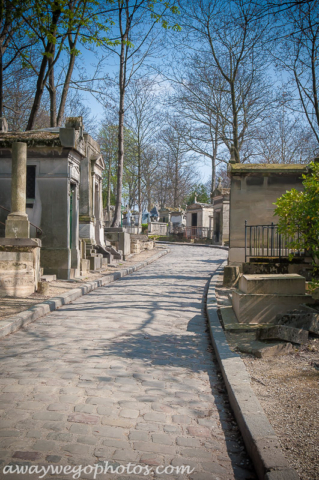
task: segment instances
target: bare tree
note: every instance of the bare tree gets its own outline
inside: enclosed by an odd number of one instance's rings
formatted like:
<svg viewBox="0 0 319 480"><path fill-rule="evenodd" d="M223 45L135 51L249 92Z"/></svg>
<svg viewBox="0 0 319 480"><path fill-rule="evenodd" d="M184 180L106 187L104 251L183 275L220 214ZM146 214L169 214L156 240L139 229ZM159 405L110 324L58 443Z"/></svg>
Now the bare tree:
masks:
<svg viewBox="0 0 319 480"><path fill-rule="evenodd" d="M169 204L175 208L179 207L189 193L189 190L196 181L196 173L194 165L195 164L194 157L188 154L188 150L183 141L181 130L178 119L174 118L168 118L168 125L166 129L162 131L160 139L164 152L164 158L166 174L169 181L166 187L170 194Z"/></svg>
<svg viewBox="0 0 319 480"><path fill-rule="evenodd" d="M283 105L270 117L261 126L258 137L253 143L250 157L254 158L262 163L280 163L284 164L297 163L305 163L310 162L315 155L315 150L318 145L308 124L303 122L300 116L294 116Z"/></svg>
<svg viewBox="0 0 319 480"><path fill-rule="evenodd" d="M319 33L319 0L297 3L288 10L282 20L285 35L280 37L277 41L278 48L274 55L278 65L290 74L290 80L287 84L287 88L290 93L290 107L297 113L303 113L307 120L318 143L319 141Z"/></svg>
<svg viewBox="0 0 319 480"><path fill-rule="evenodd" d="M175 13L177 10L172 0L165 2L150 0L118 0L117 4L116 19L116 24L118 28L118 36L115 40L115 48L109 45L105 45L108 51L117 56L118 60L118 81L117 85L118 89L119 105L118 163L117 184L117 198L113 226L119 226L121 215L122 191L124 159L124 130L125 100L126 90L130 82L138 70L140 70L146 58L156 53L161 46L158 40L158 24L168 29L169 25L165 17L168 12ZM176 25L171 28L177 28Z"/></svg>
<svg viewBox="0 0 319 480"><path fill-rule="evenodd" d="M159 109L161 101L155 91L156 85L154 79L146 78L142 78L133 81L130 86L127 93L127 103L128 105L126 117L126 124L135 136L137 152L137 203L139 214L139 225L141 225L142 219L142 205L143 201L142 194L142 176L143 160L144 150L156 141L157 134L160 128L162 115Z"/></svg>
<svg viewBox="0 0 319 480"><path fill-rule="evenodd" d="M263 74L267 60L265 53L261 48L267 30L268 20L259 18L259 5L253 0L242 1L238 0L194 0L188 4L181 4L183 15L182 23L189 35L188 44L192 44L194 49L200 44L200 53L204 53L212 68L217 69L227 86L223 91L226 102L220 113L225 115L226 120L223 133L224 141L230 151L233 145L236 163L240 161L240 150L247 134L248 129L260 121L260 117L265 114L265 110L270 99L268 98L269 86Z"/></svg>

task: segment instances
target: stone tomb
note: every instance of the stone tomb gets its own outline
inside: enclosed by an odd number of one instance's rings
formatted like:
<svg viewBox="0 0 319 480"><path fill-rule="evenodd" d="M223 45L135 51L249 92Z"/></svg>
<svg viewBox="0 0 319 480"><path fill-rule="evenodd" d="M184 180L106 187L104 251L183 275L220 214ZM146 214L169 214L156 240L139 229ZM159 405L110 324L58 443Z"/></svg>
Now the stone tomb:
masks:
<svg viewBox="0 0 319 480"><path fill-rule="evenodd" d="M275 323L277 314L284 313L290 309L306 303L315 303L311 296L305 293L305 278L296 274L292 274L282 275L278 274L274 275L269 274L267 275L244 275L240 277L239 282L238 289L232 293L232 305L239 323L254 324L260 324Z"/></svg>
<svg viewBox="0 0 319 480"><path fill-rule="evenodd" d="M302 174L307 173L307 165L291 164L287 165L281 164L247 164L229 163L229 175L231 179L229 231L230 238L229 259L229 265L241 265L245 260L245 220L250 225L269 225L277 222L274 212L275 207L274 203L288 190L294 188L298 190L303 190L302 179Z"/></svg>
<svg viewBox="0 0 319 480"><path fill-rule="evenodd" d="M76 277L89 269L100 269L113 258L104 241L104 225L102 203L102 175L104 164L98 144L84 131L82 117L68 117L64 128L60 127L27 132L0 132L0 204L12 212L9 216L6 210L0 209L0 222L4 223L8 216L7 231L15 208L11 201L12 151L14 142L23 142L28 146L27 159L27 193L24 208L31 222L41 228L43 232L42 237L41 266L44 270L44 274L55 275L59 278L68 279ZM0 223L0 237L6 235ZM31 226L31 236L36 236L35 228ZM19 220L21 226L24 217L20 215ZM11 236L15 235L12 229ZM26 231L24 236L28 236Z"/></svg>

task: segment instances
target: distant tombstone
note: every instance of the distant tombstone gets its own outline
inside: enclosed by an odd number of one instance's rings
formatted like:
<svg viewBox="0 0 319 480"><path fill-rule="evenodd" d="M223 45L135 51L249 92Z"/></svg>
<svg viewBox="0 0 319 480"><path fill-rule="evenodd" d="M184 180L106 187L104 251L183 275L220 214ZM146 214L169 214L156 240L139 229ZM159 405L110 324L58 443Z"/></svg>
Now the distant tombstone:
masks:
<svg viewBox="0 0 319 480"><path fill-rule="evenodd" d="M142 224L149 223L150 219L150 214L149 212L145 210L142 214Z"/></svg>
<svg viewBox="0 0 319 480"><path fill-rule="evenodd" d="M151 221L158 221L159 215L159 214L158 210L156 206L154 206L151 211L150 213Z"/></svg>
<svg viewBox="0 0 319 480"><path fill-rule="evenodd" d="M131 225L131 213L128 209L127 215L126 213L126 217L127 225Z"/></svg>

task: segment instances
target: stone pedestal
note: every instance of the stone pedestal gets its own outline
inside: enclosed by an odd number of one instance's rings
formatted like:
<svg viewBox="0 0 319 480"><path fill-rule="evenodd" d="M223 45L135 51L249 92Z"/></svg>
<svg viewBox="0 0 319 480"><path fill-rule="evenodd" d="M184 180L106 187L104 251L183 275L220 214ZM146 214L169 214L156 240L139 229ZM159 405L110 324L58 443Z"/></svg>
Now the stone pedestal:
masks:
<svg viewBox="0 0 319 480"><path fill-rule="evenodd" d="M0 297L7 296L26 297L34 293L37 288L40 276L39 252L41 244L39 239L14 239L0 238Z"/></svg>

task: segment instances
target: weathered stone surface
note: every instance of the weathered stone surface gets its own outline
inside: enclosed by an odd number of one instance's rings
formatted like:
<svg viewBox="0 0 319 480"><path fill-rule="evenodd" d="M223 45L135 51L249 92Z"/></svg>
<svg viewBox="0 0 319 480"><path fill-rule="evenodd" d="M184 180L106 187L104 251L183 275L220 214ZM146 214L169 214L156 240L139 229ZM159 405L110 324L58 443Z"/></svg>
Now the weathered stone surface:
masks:
<svg viewBox="0 0 319 480"><path fill-rule="evenodd" d="M41 454L39 452L31 451L33 452L23 451L17 451L11 456L14 458L25 460L35 461L41 458Z"/></svg>
<svg viewBox="0 0 319 480"><path fill-rule="evenodd" d="M306 312L302 313L288 313L276 316L276 323L279 325L285 325L296 328L307 330L312 333L319 335L319 313L309 313Z"/></svg>
<svg viewBox="0 0 319 480"><path fill-rule="evenodd" d="M232 293L232 305L239 323L264 324L275 323L276 314L285 312L293 307L297 307L304 303L314 303L314 301L310 295L270 294L247 294L238 289Z"/></svg>
<svg viewBox="0 0 319 480"><path fill-rule="evenodd" d="M238 287L243 293L252 294L268 294L299 295L305 295L305 278L297 274L271 274L265 275L259 274L246 274L241 276Z"/></svg>
<svg viewBox="0 0 319 480"><path fill-rule="evenodd" d="M80 423L87 424L91 424L95 425L99 423L100 423L100 418L97 416L80 413L76 413L68 416L68 419L67 417L68 422Z"/></svg>
<svg viewBox="0 0 319 480"><path fill-rule="evenodd" d="M280 342L275 342L270 344L264 343L260 341L252 341L254 342L242 343L238 343L238 350L244 353L248 353L260 358L285 355L291 353L293 347L291 343L287 342L288 343Z"/></svg>
<svg viewBox="0 0 319 480"><path fill-rule="evenodd" d="M236 282L239 278L240 272L239 266L225 266L224 268L223 281L223 286L226 287L232 287Z"/></svg>
<svg viewBox="0 0 319 480"><path fill-rule="evenodd" d="M276 326L260 329L258 336L260 340L282 340L290 342L300 344L305 344L308 340L308 333L306 330L294 328L294 327L282 325L276 325Z"/></svg>

